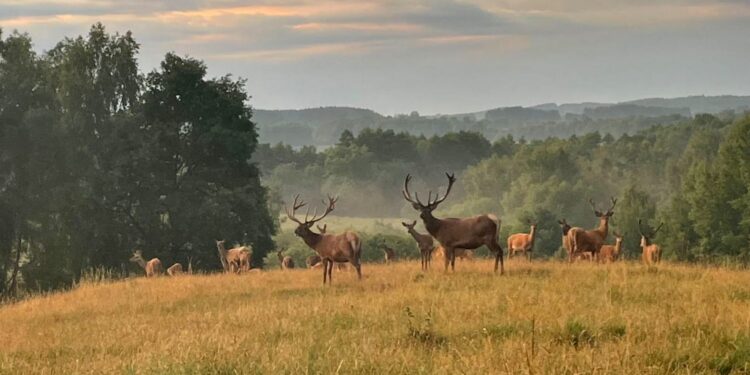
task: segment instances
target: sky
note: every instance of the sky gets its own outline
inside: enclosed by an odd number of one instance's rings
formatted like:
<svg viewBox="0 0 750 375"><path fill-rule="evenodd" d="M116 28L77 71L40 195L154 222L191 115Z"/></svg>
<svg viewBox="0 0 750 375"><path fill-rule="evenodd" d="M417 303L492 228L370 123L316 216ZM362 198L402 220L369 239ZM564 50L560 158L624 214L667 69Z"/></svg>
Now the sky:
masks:
<svg viewBox="0 0 750 375"><path fill-rule="evenodd" d="M411 1L377 0L319 1L297 0L266 1L202 0L0 0L0 26L5 34L16 30L29 33L40 53L51 48L64 37L85 34L93 23L102 22L110 32L132 31L141 48L139 59L142 71L155 70L166 52L170 51L204 60L212 77L228 74L246 79L252 107L267 109L290 109L326 106L351 106L372 109L384 114L408 113L415 110L423 114L465 113L503 106L590 101L613 102L648 97L670 97L690 95L750 94L750 0L417 0Z"/></svg>

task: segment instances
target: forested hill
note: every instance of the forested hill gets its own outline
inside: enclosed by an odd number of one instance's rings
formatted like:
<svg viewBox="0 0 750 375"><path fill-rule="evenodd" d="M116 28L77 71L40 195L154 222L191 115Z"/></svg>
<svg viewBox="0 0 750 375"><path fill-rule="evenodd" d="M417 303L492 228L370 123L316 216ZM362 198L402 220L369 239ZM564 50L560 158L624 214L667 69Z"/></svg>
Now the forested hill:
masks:
<svg viewBox="0 0 750 375"><path fill-rule="evenodd" d="M280 142L295 145L311 145L326 146L334 144L345 129L356 133L366 128L378 128L405 131L414 135L443 135L449 132L464 131L473 131L481 133L492 141L508 135L531 140L584 134L593 131L616 135L631 134L657 124L673 123L700 113L719 114L726 112L741 113L750 110L750 96L724 96L693 96L674 98L649 98L617 103L546 103L531 107L504 107L471 113L425 116L415 112L407 115L385 116L371 110L346 107L327 107L297 110L254 110L254 118L260 129L260 142L274 144Z"/></svg>

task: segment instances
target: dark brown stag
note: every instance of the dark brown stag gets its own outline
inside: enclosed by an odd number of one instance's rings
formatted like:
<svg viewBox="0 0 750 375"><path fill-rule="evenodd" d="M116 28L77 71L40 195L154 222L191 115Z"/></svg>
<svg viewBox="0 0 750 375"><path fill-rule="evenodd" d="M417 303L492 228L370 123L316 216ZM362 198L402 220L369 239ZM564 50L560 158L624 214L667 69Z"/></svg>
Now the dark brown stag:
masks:
<svg viewBox="0 0 750 375"><path fill-rule="evenodd" d="M450 262L451 270L455 270L455 252L456 248L465 249L475 249L485 244L496 255L494 269L497 273L499 263L501 275L504 273L503 258L503 251L497 240L499 221L494 215L488 214L467 218L451 218L441 219L434 217L432 212L447 198L456 179L453 174L446 173L449 183L445 194L441 198L438 192L433 201L432 192L429 193L427 204L423 204L415 192L414 199L409 191L410 174L406 176L404 187L402 192L405 199L410 202L415 210L420 211L420 216L428 232L445 248L446 253L445 270Z"/></svg>
<svg viewBox="0 0 750 375"><path fill-rule="evenodd" d="M576 227L570 229L569 233L571 248L572 250L569 257L569 261L573 262L573 256L583 253L590 253L595 260L608 235L609 221L613 215L617 200L612 197L611 200L612 206L604 212L598 210L592 199L588 200L595 214L599 219L599 224L597 228L592 230L586 230Z"/></svg>
<svg viewBox="0 0 750 375"><path fill-rule="evenodd" d="M294 200L293 206L291 211L285 206L287 217L299 225L295 230L295 234L303 239L308 246L318 253L323 262L324 276L324 284L331 281L331 273L334 262L349 262L355 267L359 279L361 279L361 267L360 263L361 247L361 242L356 233L348 231L340 234L315 233L311 229L312 225L321 220L334 210L337 199L329 196L326 210L319 218L317 215L317 208L314 212L312 218L309 218L309 207L306 213L304 220L300 220L295 217L295 213L299 209L307 204L299 199L299 195L297 195Z"/></svg>
<svg viewBox="0 0 750 375"><path fill-rule="evenodd" d="M414 238L417 243L420 250L421 256L421 266L423 271L428 269L434 247L434 244L432 236L419 233L415 230L416 220L411 223L402 222L402 225L407 228L408 233Z"/></svg>

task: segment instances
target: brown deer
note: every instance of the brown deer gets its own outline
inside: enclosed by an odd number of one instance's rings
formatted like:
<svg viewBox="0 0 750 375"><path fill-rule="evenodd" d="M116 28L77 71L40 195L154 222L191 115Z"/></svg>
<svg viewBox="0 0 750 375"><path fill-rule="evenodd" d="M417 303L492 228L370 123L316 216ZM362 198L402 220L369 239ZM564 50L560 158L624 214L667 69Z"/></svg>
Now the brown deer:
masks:
<svg viewBox="0 0 750 375"><path fill-rule="evenodd" d="M461 249L456 248L454 251L456 259L465 260L469 260L469 261L473 260L473 256L474 254L473 250ZM436 259L445 259L445 249L442 245L438 245L434 250L433 254Z"/></svg>
<svg viewBox="0 0 750 375"><path fill-rule="evenodd" d="M384 246L383 250L384 254L385 263L388 264L396 260L397 256L395 250L387 246Z"/></svg>
<svg viewBox="0 0 750 375"><path fill-rule="evenodd" d="M312 268L320 265L321 264L321 260L320 256L316 255L312 255L306 258L306 264L308 268Z"/></svg>
<svg viewBox="0 0 750 375"><path fill-rule="evenodd" d="M413 208L418 211L427 231L446 249L445 271L451 264L451 269L455 271L455 250L459 248L473 250L485 244L496 255L494 269L497 273L499 263L501 275L504 273L503 258L503 251L497 240L499 221L497 217L491 214L487 214L468 218L452 218L440 219L433 216L433 211L447 198L456 179L453 174L446 173L449 183L445 195L441 197L437 193L433 201L431 191L428 196L427 204L423 204L415 193L413 199L409 190L410 175L406 176L402 193L404 198L411 203Z"/></svg>
<svg viewBox="0 0 750 375"><path fill-rule="evenodd" d="M324 274L323 283L332 282L331 273L334 262L349 262L355 267L359 279L361 280L361 266L360 262L361 250L361 242L356 233L349 231L337 235L325 233L316 233L311 230L312 225L326 217L329 213L333 211L338 198L334 198L329 195L327 207L324 213L319 218L317 215L317 208L314 212L312 218L308 218L309 214L309 207L305 216L304 220L300 220L295 217L295 213L299 209L307 204L299 199L299 195L296 195L291 211L285 206L287 217L299 225L295 230L295 235L301 237L306 244L311 248L316 251L323 261Z"/></svg>
<svg viewBox="0 0 750 375"><path fill-rule="evenodd" d="M282 270L289 269L294 269L295 266L292 257L288 256L283 256L283 253L284 249L282 249L277 251L277 258L278 256L280 266Z"/></svg>
<svg viewBox="0 0 750 375"><path fill-rule="evenodd" d="M183 268L181 264L180 263L176 263L166 269L166 273L170 276L177 276L183 273Z"/></svg>
<svg viewBox="0 0 750 375"><path fill-rule="evenodd" d="M572 257L572 249L569 236L567 235L572 227L567 223L566 219L563 218L562 220L557 220L561 228L562 234L562 245L568 254L569 257Z"/></svg>
<svg viewBox="0 0 750 375"><path fill-rule="evenodd" d="M589 201L595 214L599 219L599 224L597 228L592 230L586 230L577 227L571 228L567 235L570 237L571 249L571 255L575 255L579 253L590 252L595 260L608 235L608 224L610 219L614 213L614 208L617 202L616 198L611 198L611 207L605 212L599 211L591 198ZM573 257L569 256L569 261L573 262Z"/></svg>
<svg viewBox="0 0 750 375"><path fill-rule="evenodd" d="M599 257L599 261L603 263L607 263L617 261L622 251L622 247L623 235L615 231L613 233L615 237L615 245L603 245L600 250Z"/></svg>
<svg viewBox="0 0 750 375"><path fill-rule="evenodd" d="M236 273L247 271L250 269L250 262L252 249L247 246L242 246L226 250L225 245L225 240L216 240L217 247L220 259L225 272Z"/></svg>
<svg viewBox="0 0 750 375"><path fill-rule="evenodd" d="M509 258L515 255L516 252L521 252L526 257L528 252L528 259L531 260L531 255L534 245L536 234L537 223L529 220L527 221L530 226L530 233L517 233L508 237L507 241L509 256Z"/></svg>
<svg viewBox="0 0 750 375"><path fill-rule="evenodd" d="M402 222L402 225L407 228L408 233L414 238L418 245L420 251L421 257L421 266L423 271L428 269L431 258L432 252L434 249L434 244L433 239L431 236L419 233L415 230L416 220L411 223Z"/></svg>
<svg viewBox="0 0 750 375"><path fill-rule="evenodd" d="M152 277L159 276L163 273L163 269L161 261L157 258L154 258L148 261L148 262L143 258L141 250L135 250L132 257L130 258L130 262L136 263L142 267L145 271L147 277Z"/></svg>
<svg viewBox="0 0 750 375"><path fill-rule="evenodd" d="M639 219L638 222L639 227L639 231L641 235L641 240L640 245L642 249L642 261L647 265L651 265L660 262L661 256L661 246L652 243L652 239L658 232L662 227L664 223L660 223L656 230L652 231L643 231L641 219Z"/></svg>

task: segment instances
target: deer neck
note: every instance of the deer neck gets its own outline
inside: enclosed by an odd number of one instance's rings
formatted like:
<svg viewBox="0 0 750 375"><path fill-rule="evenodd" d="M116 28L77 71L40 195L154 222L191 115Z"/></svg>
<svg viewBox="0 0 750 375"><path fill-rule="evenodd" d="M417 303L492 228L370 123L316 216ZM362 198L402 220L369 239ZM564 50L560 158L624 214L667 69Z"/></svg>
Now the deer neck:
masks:
<svg viewBox="0 0 750 375"><path fill-rule="evenodd" d="M536 227L534 226L532 226L530 232L530 242L533 247L533 245L535 240L536 234Z"/></svg>
<svg viewBox="0 0 750 375"><path fill-rule="evenodd" d="M279 260L279 261L283 261L283 256L281 252L277 252L277 256Z"/></svg>
<svg viewBox="0 0 750 375"><path fill-rule="evenodd" d="M136 260L136 263L140 266L145 270L146 268L146 263L144 259L142 258L140 258Z"/></svg>
<svg viewBox="0 0 750 375"><path fill-rule="evenodd" d="M308 229L303 233L302 238L303 240L310 248L318 250L316 248L322 238L322 235L314 232ZM279 255L279 256L281 260L281 255Z"/></svg>
<svg viewBox="0 0 750 375"><path fill-rule="evenodd" d="M431 212L422 217L425 227L430 234L431 235L436 238L437 233L439 232L442 224L442 220L434 217Z"/></svg>
<svg viewBox="0 0 750 375"><path fill-rule="evenodd" d="M620 240L616 240L615 246L614 249L615 254L619 254L621 250L622 246L622 241Z"/></svg>
<svg viewBox="0 0 750 375"><path fill-rule="evenodd" d="M604 241L608 235L608 225L609 217L607 216L603 216L605 217L600 218L600 222L598 227L596 231Z"/></svg>
<svg viewBox="0 0 750 375"><path fill-rule="evenodd" d="M226 257L226 250L224 245L222 244L217 244L217 246L219 253L222 257Z"/></svg>

